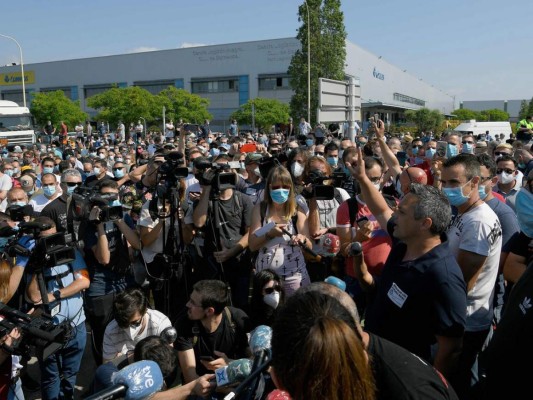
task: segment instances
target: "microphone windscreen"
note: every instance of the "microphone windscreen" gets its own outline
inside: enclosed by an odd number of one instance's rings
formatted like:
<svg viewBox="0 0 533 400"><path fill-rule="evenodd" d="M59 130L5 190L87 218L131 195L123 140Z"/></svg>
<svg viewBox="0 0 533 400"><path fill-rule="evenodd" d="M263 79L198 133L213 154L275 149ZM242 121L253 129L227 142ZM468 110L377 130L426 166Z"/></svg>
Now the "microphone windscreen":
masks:
<svg viewBox="0 0 533 400"><path fill-rule="evenodd" d="M156 362L148 360L143 360L127 366L114 374L112 378L113 384L121 384L127 387L126 400L141 400L150 396L161 389L163 385L163 377L160 368Z"/></svg>
<svg viewBox="0 0 533 400"><path fill-rule="evenodd" d="M250 375L252 367L252 361L249 359L240 359L232 361L226 366L219 368L215 370L215 374L216 382L217 386L226 386L243 381L247 377Z"/></svg>
<svg viewBox="0 0 533 400"><path fill-rule="evenodd" d="M346 289L346 283L342 280L338 278L333 276L330 276L325 279L326 284L327 283L333 285L340 289L340 290L345 291Z"/></svg>
<svg viewBox="0 0 533 400"><path fill-rule="evenodd" d="M249 343L252 353L255 354L260 351L265 350L271 350L272 330L269 326L264 325L260 325L254 329L251 334Z"/></svg>

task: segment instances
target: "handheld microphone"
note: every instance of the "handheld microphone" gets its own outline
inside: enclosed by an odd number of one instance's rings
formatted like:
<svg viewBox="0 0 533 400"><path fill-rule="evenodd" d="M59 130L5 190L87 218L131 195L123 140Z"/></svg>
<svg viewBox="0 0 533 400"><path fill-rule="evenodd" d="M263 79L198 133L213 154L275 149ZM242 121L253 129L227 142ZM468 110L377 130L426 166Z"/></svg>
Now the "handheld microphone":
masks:
<svg viewBox="0 0 533 400"><path fill-rule="evenodd" d="M363 250L362 244L359 242L352 242L350 246L347 253L349 257L356 257L361 255Z"/></svg>
<svg viewBox="0 0 533 400"><path fill-rule="evenodd" d="M252 365L252 361L248 359L240 359L232 361L226 366L216 369L215 372L216 383L217 387L226 386L241 382L250 375Z"/></svg>
<svg viewBox="0 0 533 400"><path fill-rule="evenodd" d="M143 360L132 364L113 374L112 379L112 386L86 398L86 400L109 400L116 399L124 396L126 400L141 400L147 398L162 388L163 384L163 377L158 364L153 361Z"/></svg>
<svg viewBox="0 0 533 400"><path fill-rule="evenodd" d="M161 332L160 336L165 342L169 344L173 344L176 341L177 337L177 332L175 328L171 326L170 326L166 328Z"/></svg>
<svg viewBox="0 0 533 400"><path fill-rule="evenodd" d="M253 354L257 356L265 351L270 351L271 347L272 334L272 330L269 326L263 325L258 325L252 332L250 338L249 344Z"/></svg>
<svg viewBox="0 0 533 400"><path fill-rule="evenodd" d="M256 371L264 371L265 365L269 364L271 356L271 351L272 329L268 326L264 325L260 325L254 329L251 334L249 343L251 350L254 355L254 359L251 372L252 371L254 378L246 379L247 385L241 384L235 391L235 395L239 394L236 390L243 391L243 400L249 400L253 398L255 393L257 390L261 377L260 372Z"/></svg>
<svg viewBox="0 0 533 400"><path fill-rule="evenodd" d="M314 257L319 261L323 258L304 243L302 242L298 242L298 245L306 252ZM284 234L288 235L291 239L292 239L294 235L293 235L288 231L284 228L280 228Z"/></svg>

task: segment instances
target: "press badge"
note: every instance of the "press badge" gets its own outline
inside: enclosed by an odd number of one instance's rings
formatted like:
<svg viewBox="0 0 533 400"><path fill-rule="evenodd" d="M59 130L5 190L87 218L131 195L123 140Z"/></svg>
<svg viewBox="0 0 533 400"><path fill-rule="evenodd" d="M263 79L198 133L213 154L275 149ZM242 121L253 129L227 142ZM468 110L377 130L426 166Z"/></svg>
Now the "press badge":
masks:
<svg viewBox="0 0 533 400"><path fill-rule="evenodd" d="M55 306L51 307L53 303L50 303L47 308L49 308L50 309L49 314L53 317L58 314L59 314L61 307L61 302L59 301L60 302L55 302L57 303Z"/></svg>
<svg viewBox="0 0 533 400"><path fill-rule="evenodd" d="M404 304L407 299L408 295L399 288L399 286L394 283L393 283L387 294L387 295L392 302L400 308L402 308Z"/></svg>

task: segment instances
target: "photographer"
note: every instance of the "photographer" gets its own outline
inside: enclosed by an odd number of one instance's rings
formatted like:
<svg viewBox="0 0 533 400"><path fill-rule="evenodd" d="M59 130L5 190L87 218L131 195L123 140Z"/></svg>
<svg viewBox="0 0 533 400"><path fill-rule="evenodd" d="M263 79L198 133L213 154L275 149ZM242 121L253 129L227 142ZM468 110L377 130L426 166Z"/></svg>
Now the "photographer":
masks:
<svg viewBox="0 0 533 400"><path fill-rule="evenodd" d="M82 291L90 287L90 282L85 263L80 253L76 249L74 262L50 267L46 266L41 272L45 282L48 302L56 312L53 319L55 325L68 321L73 329L70 339L65 345L54 354L44 359L38 358L41 370L41 387L43 399L58 399L61 392L65 398L72 398L74 393L77 374L79 370L86 342L85 313L84 315ZM30 301L36 305L43 303L37 277L42 266L42 260L32 259L43 256L35 251L30 257L22 256L17 257L16 266L32 268L30 281L26 293ZM34 222L50 225L50 229L41 231L36 239L38 240L57 233L54 222L46 217L38 217ZM38 246L38 242L34 239L29 239L24 247L31 250Z"/></svg>
<svg viewBox="0 0 533 400"><path fill-rule="evenodd" d="M135 283L130 270L130 260L128 246L132 246L135 249L140 249L140 241L138 235L133 229L133 223L128 215L117 215L113 213L112 220L107 220L102 208L110 213L121 205L117 197L119 192L117 182L110 180L105 180L99 184L98 191L104 201L108 201L108 206L93 205L89 217L89 223L84 233L85 253L91 279L91 288L87 291L86 302L88 318L92 328L93 346L98 363L101 356L103 337L106 325L111 321L113 302L116 295Z"/></svg>
<svg viewBox="0 0 533 400"><path fill-rule="evenodd" d="M247 250L248 244L248 234L251 221L252 202L249 197L236 190L237 174L229 168L227 157L219 157L210 169L205 172L201 183L202 189L200 199L193 212L194 227L200 229L205 227L205 263L201 267L205 278L218 278L229 284L232 290L232 299L236 307L242 308L246 307L248 300L248 291L251 268ZM224 179L228 179L228 183L221 183Z"/></svg>

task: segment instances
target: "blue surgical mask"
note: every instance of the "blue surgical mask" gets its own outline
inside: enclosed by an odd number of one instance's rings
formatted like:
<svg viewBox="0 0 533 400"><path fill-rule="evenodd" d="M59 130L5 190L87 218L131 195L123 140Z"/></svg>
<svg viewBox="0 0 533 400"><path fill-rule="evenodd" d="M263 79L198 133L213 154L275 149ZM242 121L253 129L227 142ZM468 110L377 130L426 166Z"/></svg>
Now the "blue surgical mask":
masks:
<svg viewBox="0 0 533 400"><path fill-rule="evenodd" d="M310 147L314 144L314 140L312 139L306 139L305 144L306 142L306 146Z"/></svg>
<svg viewBox="0 0 533 400"><path fill-rule="evenodd" d="M43 192L46 197L52 197L56 192L56 187L54 186L44 186L43 188Z"/></svg>
<svg viewBox="0 0 533 400"><path fill-rule="evenodd" d="M469 197L464 195L462 190L464 186L465 186L471 182L469 181L464 185L460 187L450 188L443 188L443 192L449 200L450 204L456 207L458 207L462 205L468 201Z"/></svg>
<svg viewBox="0 0 533 400"><path fill-rule="evenodd" d="M220 150L216 148L212 148L209 152L211 156L215 157L219 155L220 154Z"/></svg>
<svg viewBox="0 0 533 400"><path fill-rule="evenodd" d="M49 174L53 173L53 169L55 168L51 167L44 167L43 170L43 174Z"/></svg>
<svg viewBox="0 0 533 400"><path fill-rule="evenodd" d="M462 152L463 153L473 154L473 144L467 143L466 143L463 145Z"/></svg>
<svg viewBox="0 0 533 400"><path fill-rule="evenodd" d="M288 189L275 189L270 192L270 195L273 201L278 204L284 204L288 199L290 190Z"/></svg>
<svg viewBox="0 0 533 400"><path fill-rule="evenodd" d="M4 173L5 174L9 176L10 177L14 176L13 175L13 170L5 170Z"/></svg>
<svg viewBox="0 0 533 400"><path fill-rule="evenodd" d="M522 170L524 170L526 168L526 164L524 163L518 163L518 168Z"/></svg>
<svg viewBox="0 0 533 400"><path fill-rule="evenodd" d="M14 206L21 206L21 207L26 205L26 202L20 201L16 201L14 202L13 202L9 205Z"/></svg>
<svg viewBox="0 0 533 400"><path fill-rule="evenodd" d="M338 157L327 157L327 161L332 167L336 167L338 162Z"/></svg>
<svg viewBox="0 0 533 400"><path fill-rule="evenodd" d="M119 179L123 177L124 177L125 174L123 169L113 170L114 177Z"/></svg>
<svg viewBox="0 0 533 400"><path fill-rule="evenodd" d="M522 232L529 238L533 238L533 194L526 189L521 187L516 197L515 208L519 225Z"/></svg>
<svg viewBox="0 0 533 400"><path fill-rule="evenodd" d="M480 185L478 189L480 199L483 200L488 196L488 194L485 189L485 187L484 185Z"/></svg>
<svg viewBox="0 0 533 400"><path fill-rule="evenodd" d="M67 186L67 196L71 196L74 192L74 191L76 188L76 186Z"/></svg>
<svg viewBox="0 0 533 400"><path fill-rule="evenodd" d="M419 148L417 147L415 148L414 146L412 149L412 153L413 155L417 155L419 151Z"/></svg>
<svg viewBox="0 0 533 400"><path fill-rule="evenodd" d="M428 148L425 153L426 157L429 158L433 158L433 157L436 153L436 149L430 148Z"/></svg>
<svg viewBox="0 0 533 400"><path fill-rule="evenodd" d="M350 171L347 167L343 167L343 170L346 176L350 177L351 176L351 172Z"/></svg>
<svg viewBox="0 0 533 400"><path fill-rule="evenodd" d="M209 137L208 136L207 141L210 145L213 141L213 139Z"/></svg>
<svg viewBox="0 0 533 400"><path fill-rule="evenodd" d="M457 146L453 144L448 144L447 147L447 157L450 158L456 156L458 153Z"/></svg>

